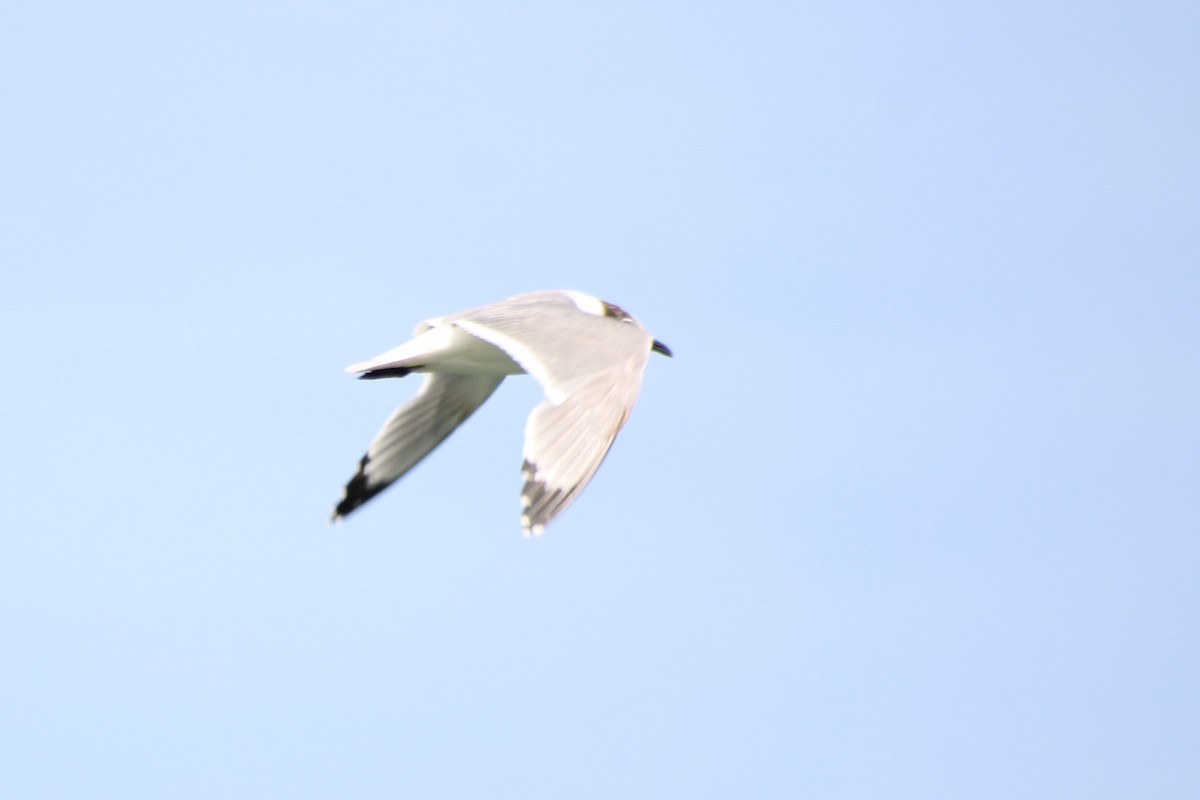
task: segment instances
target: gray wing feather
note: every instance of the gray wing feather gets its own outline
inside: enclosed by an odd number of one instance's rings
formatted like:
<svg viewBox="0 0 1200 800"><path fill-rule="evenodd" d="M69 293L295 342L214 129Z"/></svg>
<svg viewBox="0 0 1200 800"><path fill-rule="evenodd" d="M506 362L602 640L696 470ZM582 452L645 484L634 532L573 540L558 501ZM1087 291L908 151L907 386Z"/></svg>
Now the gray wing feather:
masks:
<svg viewBox="0 0 1200 800"><path fill-rule="evenodd" d="M574 501L596 472L628 416L636 397L638 385L634 385L632 393L613 391L614 386L606 375L600 375L579 388L558 405L546 399L533 410L527 423L522 472L525 482L522 492L522 524L527 533L539 534L546 525Z"/></svg>

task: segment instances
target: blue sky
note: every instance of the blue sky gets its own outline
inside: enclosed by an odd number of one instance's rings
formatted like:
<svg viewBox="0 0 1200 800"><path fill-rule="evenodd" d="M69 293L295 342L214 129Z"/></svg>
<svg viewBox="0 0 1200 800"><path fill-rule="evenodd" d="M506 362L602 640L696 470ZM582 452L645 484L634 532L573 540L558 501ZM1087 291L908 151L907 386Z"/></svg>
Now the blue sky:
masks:
<svg viewBox="0 0 1200 800"><path fill-rule="evenodd" d="M1200 789L1200 348L1200 10L1188 3L182 3L13 3L0 13L0 334L5 366L0 493L7 515L0 566L0 794L7 797L822 798L1193 798ZM540 540L522 540L517 519L522 426L540 391L530 379L513 380L413 474L337 528L325 520L370 437L416 381L357 383L342 368L405 341L416 321L544 287L581 289L627 308L677 355L651 362L637 409L587 492Z"/></svg>

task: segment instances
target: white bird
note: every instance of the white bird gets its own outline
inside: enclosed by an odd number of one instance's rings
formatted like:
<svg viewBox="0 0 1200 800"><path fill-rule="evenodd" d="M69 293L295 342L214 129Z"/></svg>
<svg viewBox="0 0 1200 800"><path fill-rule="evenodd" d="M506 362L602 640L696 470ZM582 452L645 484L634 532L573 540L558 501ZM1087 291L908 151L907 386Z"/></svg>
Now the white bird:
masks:
<svg viewBox="0 0 1200 800"><path fill-rule="evenodd" d="M345 517L407 473L475 411L509 375L529 373L542 385L546 398L530 413L525 430L521 524L525 535L541 535L546 525L574 501L598 468L628 416L639 392L643 373L651 350L671 357L671 351L618 306L575 291L542 291L520 295L486 306L418 323L412 340L377 357L346 368L364 379L402 377L412 372L428 373L416 396L394 411L371 443L332 514L333 522Z"/></svg>

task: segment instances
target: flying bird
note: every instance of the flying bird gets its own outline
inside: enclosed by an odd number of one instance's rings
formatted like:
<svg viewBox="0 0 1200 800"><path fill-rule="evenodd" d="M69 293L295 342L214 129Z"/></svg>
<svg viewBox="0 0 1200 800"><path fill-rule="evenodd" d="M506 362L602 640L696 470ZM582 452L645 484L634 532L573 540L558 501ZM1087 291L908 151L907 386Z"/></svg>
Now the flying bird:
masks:
<svg viewBox="0 0 1200 800"><path fill-rule="evenodd" d="M459 427L509 375L530 374L541 384L546 398L530 413L525 430L521 524L525 535L540 535L547 524L571 504L593 476L627 418L638 395L650 352L672 355L668 347L651 336L632 316L613 304L575 291L538 291L474 309L423 321L415 328L412 340L375 358L347 367L362 379L397 378L413 373L427 374L416 395L393 412L369 446L333 512L332 521L341 520L402 477Z"/></svg>

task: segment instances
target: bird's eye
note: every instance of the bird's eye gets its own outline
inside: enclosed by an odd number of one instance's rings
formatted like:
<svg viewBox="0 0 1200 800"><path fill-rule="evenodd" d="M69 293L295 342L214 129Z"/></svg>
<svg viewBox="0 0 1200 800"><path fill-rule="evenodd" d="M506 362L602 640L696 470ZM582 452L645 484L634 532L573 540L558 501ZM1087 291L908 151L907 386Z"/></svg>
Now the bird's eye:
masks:
<svg viewBox="0 0 1200 800"><path fill-rule="evenodd" d="M626 322L633 322L632 318L622 309L620 307L610 303L604 302L605 316L611 317Z"/></svg>

